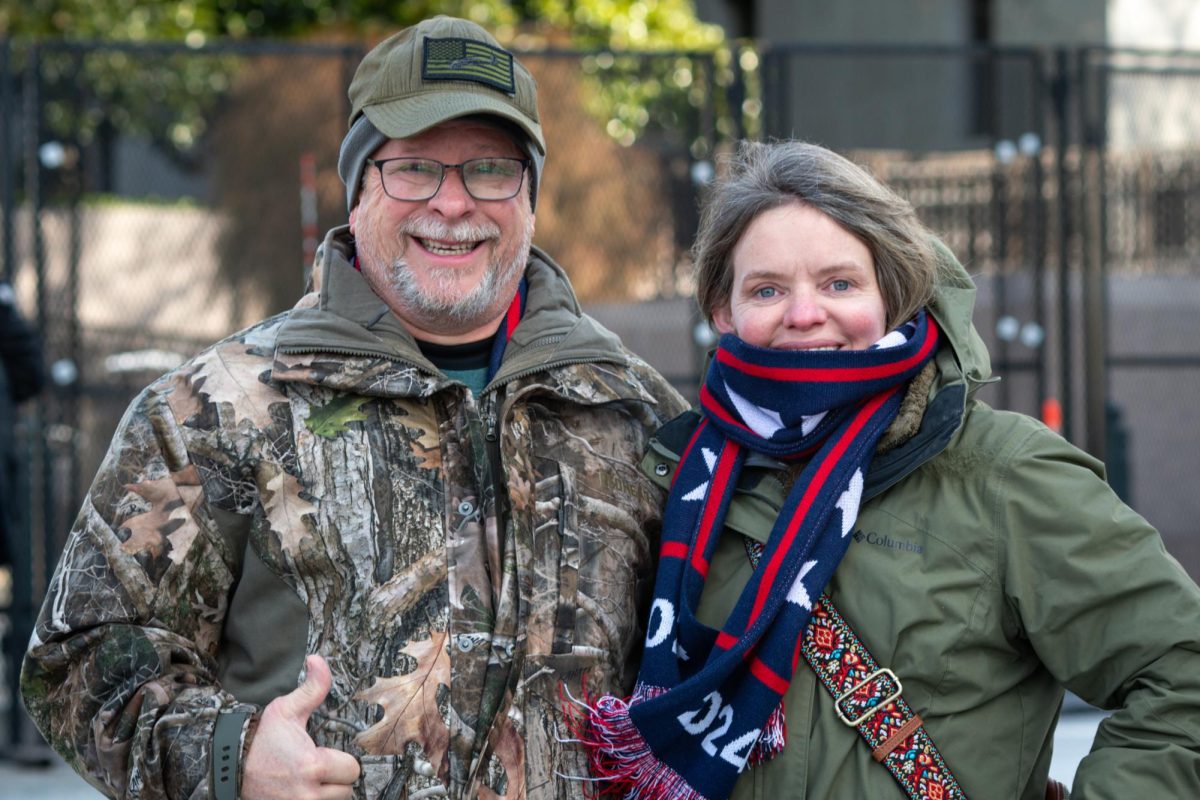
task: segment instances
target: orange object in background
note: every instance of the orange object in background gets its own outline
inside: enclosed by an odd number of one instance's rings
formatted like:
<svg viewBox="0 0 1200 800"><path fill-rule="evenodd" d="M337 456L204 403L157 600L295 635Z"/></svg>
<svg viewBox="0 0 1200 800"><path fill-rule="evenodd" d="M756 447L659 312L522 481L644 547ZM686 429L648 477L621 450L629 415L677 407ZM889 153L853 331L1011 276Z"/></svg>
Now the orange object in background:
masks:
<svg viewBox="0 0 1200 800"><path fill-rule="evenodd" d="M1062 408L1060 403L1057 398L1050 397L1043 400L1041 407L1041 421L1052 430L1061 434L1062 430Z"/></svg>

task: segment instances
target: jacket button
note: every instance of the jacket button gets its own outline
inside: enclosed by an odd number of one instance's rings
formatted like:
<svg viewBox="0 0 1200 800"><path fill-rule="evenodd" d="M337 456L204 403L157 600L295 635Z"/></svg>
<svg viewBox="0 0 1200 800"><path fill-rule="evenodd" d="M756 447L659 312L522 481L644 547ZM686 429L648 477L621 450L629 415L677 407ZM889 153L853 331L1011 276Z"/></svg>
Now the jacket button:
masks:
<svg viewBox="0 0 1200 800"><path fill-rule="evenodd" d="M664 477L668 474L670 470L669 466L665 463L659 462L661 463L656 464L654 470L655 474L660 477Z"/></svg>
<svg viewBox="0 0 1200 800"><path fill-rule="evenodd" d="M472 503L468 501L461 501L457 508L459 514L463 516L468 516L472 514L474 510L474 507Z"/></svg>

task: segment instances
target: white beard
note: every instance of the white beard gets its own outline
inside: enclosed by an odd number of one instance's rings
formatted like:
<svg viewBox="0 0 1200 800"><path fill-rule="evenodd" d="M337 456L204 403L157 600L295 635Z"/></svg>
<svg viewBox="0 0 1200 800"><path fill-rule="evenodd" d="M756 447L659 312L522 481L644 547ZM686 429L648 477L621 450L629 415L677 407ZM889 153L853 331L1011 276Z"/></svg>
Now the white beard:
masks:
<svg viewBox="0 0 1200 800"><path fill-rule="evenodd" d="M496 251L477 285L463 295L461 273L453 269L428 269L419 279L404 259L406 236L452 242L480 241L482 246L501 241L501 230L494 223L447 225L439 221L419 217L407 219L389 236L381 236L381 225L368 213L365 229L355 238L367 280L401 318L427 331L450 334L473 330L502 315L510 302L517 283L527 264L532 241L534 217L530 214L525 217L526 223L509 248Z"/></svg>

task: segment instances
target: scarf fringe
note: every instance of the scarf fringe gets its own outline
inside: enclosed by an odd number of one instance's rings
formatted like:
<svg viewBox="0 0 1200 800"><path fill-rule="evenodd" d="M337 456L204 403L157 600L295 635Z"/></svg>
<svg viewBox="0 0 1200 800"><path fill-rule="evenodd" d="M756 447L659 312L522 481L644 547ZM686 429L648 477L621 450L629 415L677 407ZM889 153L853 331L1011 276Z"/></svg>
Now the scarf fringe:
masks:
<svg viewBox="0 0 1200 800"><path fill-rule="evenodd" d="M628 711L631 705L665 693L665 688L638 686L630 698L624 699L605 694L593 701L574 701L579 708L568 716L574 738L585 748L596 791L595 796L621 798L628 800L706 800L705 796L688 784L685 779L657 758L633 723Z"/></svg>
<svg viewBox="0 0 1200 800"><path fill-rule="evenodd" d="M786 743L786 722L782 700L779 705L774 709L766 721L761 734L749 752L747 762L748 766L756 766L771 759L783 751Z"/></svg>

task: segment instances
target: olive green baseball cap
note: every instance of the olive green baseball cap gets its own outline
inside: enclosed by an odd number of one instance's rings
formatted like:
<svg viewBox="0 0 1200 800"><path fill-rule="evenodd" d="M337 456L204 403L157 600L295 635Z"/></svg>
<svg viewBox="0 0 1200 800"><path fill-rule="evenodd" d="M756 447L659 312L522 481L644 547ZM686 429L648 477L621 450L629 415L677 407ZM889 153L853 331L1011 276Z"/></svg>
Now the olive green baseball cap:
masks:
<svg viewBox="0 0 1200 800"><path fill-rule="evenodd" d="M361 61L348 91L352 107L349 124L363 113L377 129L390 138L407 138L447 120L474 114L489 114L505 118L520 127L544 155L545 145L538 109L536 82L526 68L481 27L470 21L438 15L394 34L373 48Z"/></svg>
<svg viewBox="0 0 1200 800"><path fill-rule="evenodd" d="M534 190L546 148L537 105L537 85L529 71L485 30L471 21L438 15L394 34L376 45L359 64L348 91L352 109L348 122L350 126L338 168L347 187L349 208L353 206L365 159L386 139L408 138L448 120L471 115L492 115L513 122L528 138L524 145L532 160ZM364 116L370 124L355 126ZM361 132L373 128L375 132L370 137Z"/></svg>

